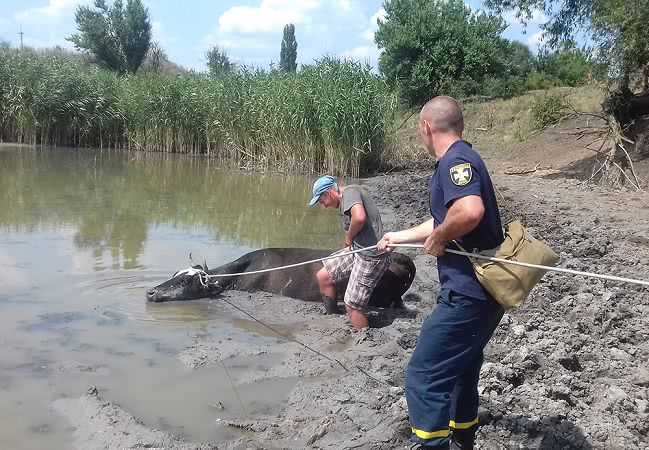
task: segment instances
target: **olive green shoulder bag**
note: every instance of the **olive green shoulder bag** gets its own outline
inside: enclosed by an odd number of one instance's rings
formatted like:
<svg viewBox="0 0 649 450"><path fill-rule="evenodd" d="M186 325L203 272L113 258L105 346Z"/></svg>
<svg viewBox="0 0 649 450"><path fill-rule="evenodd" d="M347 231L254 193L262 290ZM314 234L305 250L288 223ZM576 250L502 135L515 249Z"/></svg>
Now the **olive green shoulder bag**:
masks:
<svg viewBox="0 0 649 450"><path fill-rule="evenodd" d="M506 309L510 309L520 306L534 287L548 270L526 267L469 257L472 263L477 278L484 288ZM520 221L516 220L505 226L505 238L502 244L494 249L479 251L480 255L520 262L553 267L558 263L559 257L547 244L532 237ZM467 252L461 245L454 241L462 251Z"/></svg>

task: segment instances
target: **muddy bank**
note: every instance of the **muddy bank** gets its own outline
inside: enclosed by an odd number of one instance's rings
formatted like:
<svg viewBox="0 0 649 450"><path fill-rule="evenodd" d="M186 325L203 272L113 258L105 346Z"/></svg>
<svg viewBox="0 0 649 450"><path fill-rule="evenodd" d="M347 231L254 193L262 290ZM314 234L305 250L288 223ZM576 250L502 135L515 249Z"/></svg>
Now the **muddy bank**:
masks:
<svg viewBox="0 0 649 450"><path fill-rule="evenodd" d="M137 448L162 448L170 450L204 450L217 449L215 445L185 443L179 438L158 430L149 429L138 422L138 420L117 406L102 399L96 388L91 387L85 395L78 399L61 399L54 401L52 406L55 411L67 417L75 432L76 443L78 448L88 449Z"/></svg>
<svg viewBox="0 0 649 450"><path fill-rule="evenodd" d="M649 292L646 288L548 273L522 308L506 314L488 348L480 386L482 406L479 446L486 449L649 449ZM213 341L200 336L178 358L189 367L207 366L236 355L283 354L283 360L275 366L250 372L241 382L299 377L281 411L262 417L232 417L217 423L243 432L239 439L213 443L217 448L238 449L256 448L273 449L295 448L378 449L404 448L408 434L407 411L402 389L404 369L415 345L421 323L434 306L433 296L438 286L434 259L412 252L418 272L411 290L413 311L394 317L373 313L372 320L381 327L359 332L351 330L343 317L321 315L320 306L266 294L227 293L226 298L327 357L320 356L291 341L280 337L263 347L227 340ZM610 192L556 176L555 172L539 171L525 176L494 175L504 218L521 217L535 234L561 253L561 266L649 280L649 196L625 192ZM172 448L212 448L176 440L168 434L142 428L135 419L115 405L87 394L80 400L63 400L54 407L71 419L81 449L101 434L97 448L138 448L142 446ZM429 168L416 167L365 180L383 211L387 229L403 228L429 218L425 190ZM149 437L138 441L131 438L136 432Z"/></svg>

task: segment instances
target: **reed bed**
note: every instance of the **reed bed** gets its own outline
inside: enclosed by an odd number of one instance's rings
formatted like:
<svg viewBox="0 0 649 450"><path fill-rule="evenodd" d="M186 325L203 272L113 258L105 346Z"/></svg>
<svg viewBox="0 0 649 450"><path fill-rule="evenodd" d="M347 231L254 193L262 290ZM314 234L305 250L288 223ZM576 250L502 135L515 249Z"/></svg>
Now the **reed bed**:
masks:
<svg viewBox="0 0 649 450"><path fill-rule="evenodd" d="M244 168L287 171L326 172L355 176L376 166L391 143L388 128L394 121L396 101L382 81L364 64L325 58L293 74L244 69L220 78L211 78L204 74L141 74L121 77L74 59L57 56L46 56L8 49L0 51L0 140L40 145L93 147L208 155Z"/></svg>

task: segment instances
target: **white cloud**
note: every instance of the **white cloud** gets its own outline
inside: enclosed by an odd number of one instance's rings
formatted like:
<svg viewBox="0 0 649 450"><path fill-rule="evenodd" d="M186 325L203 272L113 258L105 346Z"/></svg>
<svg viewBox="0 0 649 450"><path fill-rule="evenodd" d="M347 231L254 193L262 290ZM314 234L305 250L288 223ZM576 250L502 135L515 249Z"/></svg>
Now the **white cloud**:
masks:
<svg viewBox="0 0 649 450"><path fill-rule="evenodd" d="M340 55L342 58L360 61L369 63L372 67L377 67L380 54L381 53L377 47L373 45L367 45L365 46L359 46L345 51Z"/></svg>
<svg viewBox="0 0 649 450"><path fill-rule="evenodd" d="M533 13L531 18L529 22L531 24L542 24L546 23L549 19L543 11L539 10L535 10Z"/></svg>
<svg viewBox="0 0 649 450"><path fill-rule="evenodd" d="M364 30L362 34L362 38L367 41L373 41L375 32L373 29L367 28L369 29Z"/></svg>
<svg viewBox="0 0 649 450"><path fill-rule="evenodd" d="M162 22L158 21L154 21L151 23L152 29L152 40L157 41L161 44L163 48L175 43L179 40L177 36L169 34L166 28Z"/></svg>
<svg viewBox="0 0 649 450"><path fill-rule="evenodd" d="M534 9L530 18L525 20L526 25L538 25L546 23L548 20L548 18L542 10ZM521 23L521 18L517 17L518 11L508 11L502 15L503 19L510 25L517 25Z"/></svg>
<svg viewBox="0 0 649 450"><path fill-rule="evenodd" d="M351 8L350 0L337 0L337 3L340 8L345 11L349 11Z"/></svg>
<svg viewBox="0 0 649 450"><path fill-rule="evenodd" d="M369 58L373 50L371 46L359 46L352 49L344 51L341 55L344 58L348 58L358 60L363 60Z"/></svg>
<svg viewBox="0 0 649 450"><path fill-rule="evenodd" d="M532 48L537 49L541 46L544 40L544 33L543 31L539 31L528 38L528 43Z"/></svg>
<svg viewBox="0 0 649 450"><path fill-rule="evenodd" d="M240 48L248 50L267 50L273 48L274 43L271 43L262 36L255 35L231 36L221 35L217 32L208 34L202 39L200 44L201 52L203 52L214 45L218 45L221 49L235 49ZM279 49L279 44L277 46Z"/></svg>
<svg viewBox="0 0 649 450"><path fill-rule="evenodd" d="M46 6L31 8L15 11L11 16L12 22L11 39L15 46L20 46L20 38L17 34L20 27L24 33L24 44L31 47L37 48L59 46L72 50L74 46L64 38L77 31L74 14L75 8L82 4L87 4L92 0L49 0L44 2Z"/></svg>
<svg viewBox="0 0 649 450"><path fill-rule="evenodd" d="M385 20L386 12L384 8L381 8L375 12L371 17L369 21L369 27L363 31L361 35L364 41L374 41L374 35L378 28L378 20Z"/></svg>
<svg viewBox="0 0 649 450"><path fill-rule="evenodd" d="M519 24L520 22L519 18L516 17L516 13L513 11L508 11L504 13L503 12L502 17L508 25L510 25Z"/></svg>
<svg viewBox="0 0 649 450"><path fill-rule="evenodd" d="M251 33L281 31L287 23L310 23L311 19L309 12L320 7L320 0L262 0L259 7L236 6L229 9L218 18L219 30L222 33L234 32Z"/></svg>
<svg viewBox="0 0 649 450"><path fill-rule="evenodd" d="M375 14L371 17L370 22L371 26L375 29L378 27L377 22L379 20L383 21L384 20L386 15L386 10L383 8L378 9Z"/></svg>
<svg viewBox="0 0 649 450"><path fill-rule="evenodd" d="M23 22L32 22L47 21L45 22L57 21L65 15L77 5L83 3L87 3L86 1L76 0L49 0L48 6L32 8L16 12L14 15L15 20Z"/></svg>
<svg viewBox="0 0 649 450"><path fill-rule="evenodd" d="M225 49L230 49L237 48L241 46L241 44L239 41L227 40L222 40L217 44L221 47Z"/></svg>

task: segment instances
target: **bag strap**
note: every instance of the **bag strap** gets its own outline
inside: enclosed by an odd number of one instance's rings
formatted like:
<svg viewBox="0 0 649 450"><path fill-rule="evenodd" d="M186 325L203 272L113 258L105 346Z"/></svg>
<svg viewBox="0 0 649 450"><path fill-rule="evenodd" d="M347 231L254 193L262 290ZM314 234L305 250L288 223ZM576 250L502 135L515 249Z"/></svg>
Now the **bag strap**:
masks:
<svg viewBox="0 0 649 450"><path fill-rule="evenodd" d="M453 243L462 251L466 253L471 253L465 249L461 244L454 239L454 240L450 241ZM477 262L477 258L468 256L466 256L472 263L476 263Z"/></svg>

